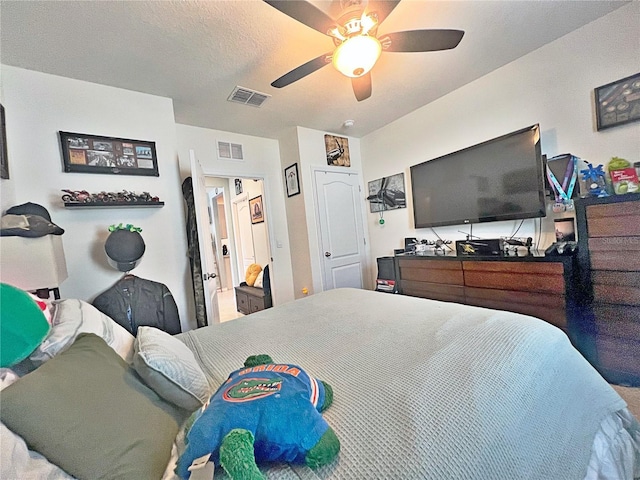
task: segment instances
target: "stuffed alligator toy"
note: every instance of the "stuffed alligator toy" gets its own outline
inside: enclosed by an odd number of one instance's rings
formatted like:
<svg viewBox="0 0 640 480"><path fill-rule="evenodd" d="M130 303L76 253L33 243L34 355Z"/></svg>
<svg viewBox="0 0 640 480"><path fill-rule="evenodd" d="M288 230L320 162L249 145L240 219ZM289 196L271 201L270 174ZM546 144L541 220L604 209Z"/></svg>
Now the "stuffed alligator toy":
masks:
<svg viewBox="0 0 640 480"><path fill-rule="evenodd" d="M250 356L245 362L244 368L234 371L203 408L195 414L195 419L186 437L186 449L179 459L176 472L183 480L191 476L190 466L205 463L208 456L217 466L221 465L233 480L261 480L265 478L258 468L256 462L275 462L304 463L314 469L331 462L338 454L340 447L339 439L320 413L331 405L333 398L332 388L327 384L310 376L299 366L288 364L275 364L268 355Z"/></svg>

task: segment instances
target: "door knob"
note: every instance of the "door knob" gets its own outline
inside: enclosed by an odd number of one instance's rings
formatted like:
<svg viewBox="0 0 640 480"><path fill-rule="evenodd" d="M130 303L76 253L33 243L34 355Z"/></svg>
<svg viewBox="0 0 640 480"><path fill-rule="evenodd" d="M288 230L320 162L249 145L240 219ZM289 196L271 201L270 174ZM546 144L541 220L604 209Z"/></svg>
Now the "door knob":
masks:
<svg viewBox="0 0 640 480"><path fill-rule="evenodd" d="M325 257L330 257L331 255L331 253L329 252L325 252Z"/></svg>
<svg viewBox="0 0 640 480"><path fill-rule="evenodd" d="M206 281L210 279L216 278L217 275L214 273L205 273L203 276L203 280Z"/></svg>

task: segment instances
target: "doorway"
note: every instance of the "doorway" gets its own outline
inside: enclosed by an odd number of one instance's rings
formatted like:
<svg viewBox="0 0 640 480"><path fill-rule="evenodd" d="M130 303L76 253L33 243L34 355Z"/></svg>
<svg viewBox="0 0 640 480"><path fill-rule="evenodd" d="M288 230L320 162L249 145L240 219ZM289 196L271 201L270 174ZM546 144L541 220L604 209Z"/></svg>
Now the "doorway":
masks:
<svg viewBox="0 0 640 480"><path fill-rule="evenodd" d="M262 221L253 220L249 208L250 202L256 203L259 199L263 209L265 204L264 197L264 183L262 179L239 177L223 177L205 176L205 182L209 199L208 206L210 211L211 247L217 262L218 296L218 308L221 322L232 320L244 316L237 310L234 287L244 280L247 266L253 262L265 267L271 260L271 254L268 231L268 216L266 212L262 217Z"/></svg>
<svg viewBox="0 0 640 480"><path fill-rule="evenodd" d="M317 226L320 243L320 253L323 290L345 287L364 288L366 258L364 226L360 204L360 183L357 173L319 169L314 169L314 186L317 214Z"/></svg>

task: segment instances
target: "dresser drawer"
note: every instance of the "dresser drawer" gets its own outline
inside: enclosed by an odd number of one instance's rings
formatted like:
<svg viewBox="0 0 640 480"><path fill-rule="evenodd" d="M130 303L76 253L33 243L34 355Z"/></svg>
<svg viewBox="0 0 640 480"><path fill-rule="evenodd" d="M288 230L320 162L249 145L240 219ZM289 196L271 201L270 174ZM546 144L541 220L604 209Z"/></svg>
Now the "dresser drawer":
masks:
<svg viewBox="0 0 640 480"><path fill-rule="evenodd" d="M640 375L640 342L635 338L609 337L605 335L598 335L596 342L598 357L599 369L603 369L610 374L614 374L620 376L631 376L637 379Z"/></svg>
<svg viewBox="0 0 640 480"><path fill-rule="evenodd" d="M434 283L411 281L402 280L402 290L404 295L426 298L443 301L464 303L465 299L464 294L464 287L457 285L447 285Z"/></svg>
<svg viewBox="0 0 640 480"><path fill-rule="evenodd" d="M265 309L265 305L264 298L250 297L249 298L249 312L252 313L263 310Z"/></svg>
<svg viewBox="0 0 640 480"><path fill-rule="evenodd" d="M237 311L246 314L250 314L249 298L247 294L243 292L236 290L236 299Z"/></svg>
<svg viewBox="0 0 640 480"><path fill-rule="evenodd" d="M510 291L519 291L549 293L565 295L564 268L562 263L543 262L519 263L497 261L493 262L471 261L464 261L463 265L465 286L492 289L500 289Z"/></svg>
<svg viewBox="0 0 640 480"><path fill-rule="evenodd" d="M637 202L625 202L599 205L590 205L586 207L586 214L588 225L588 237L611 237L640 236L640 210Z"/></svg>
<svg viewBox="0 0 640 480"><path fill-rule="evenodd" d="M456 261L423 260L419 259L399 259L400 277L401 279L413 282L419 282L436 283L450 285L463 285L464 281L461 262Z"/></svg>

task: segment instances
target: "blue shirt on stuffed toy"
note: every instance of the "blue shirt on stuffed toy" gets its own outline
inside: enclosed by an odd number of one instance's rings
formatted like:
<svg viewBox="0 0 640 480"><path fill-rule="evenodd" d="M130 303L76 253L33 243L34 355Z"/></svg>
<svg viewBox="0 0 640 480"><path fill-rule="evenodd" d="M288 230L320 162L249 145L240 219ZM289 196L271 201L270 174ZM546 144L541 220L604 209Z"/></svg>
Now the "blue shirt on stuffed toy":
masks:
<svg viewBox="0 0 640 480"><path fill-rule="evenodd" d="M186 437L187 447L177 463L176 473L182 478L190 478L189 468L194 460L211 453L211 461L220 466L219 449L225 435L234 429L244 429L252 432L255 438L255 458L256 462L277 461L293 463L304 463L306 453L317 443L329 427L320 412L325 400L325 391L323 383L309 376L303 369L296 365L271 363L235 370L196 416L195 420Z"/></svg>

